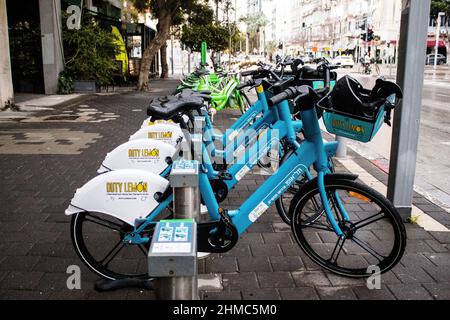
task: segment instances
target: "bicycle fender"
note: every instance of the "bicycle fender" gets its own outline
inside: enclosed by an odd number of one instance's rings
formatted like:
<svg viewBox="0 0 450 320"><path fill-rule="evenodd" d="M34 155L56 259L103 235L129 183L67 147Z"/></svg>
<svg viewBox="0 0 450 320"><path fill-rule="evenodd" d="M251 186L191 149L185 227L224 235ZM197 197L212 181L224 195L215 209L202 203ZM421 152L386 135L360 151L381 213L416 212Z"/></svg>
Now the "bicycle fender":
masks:
<svg viewBox="0 0 450 320"><path fill-rule="evenodd" d="M135 220L147 217L159 204L156 200L158 194L164 193L169 185L169 181L155 174L140 170L127 169L108 172L94 178L77 190L69 206L65 211L65 215L72 215L81 212L97 212L112 216L134 226Z"/></svg>
<svg viewBox="0 0 450 320"><path fill-rule="evenodd" d="M185 138L181 128L177 126L170 124L164 124L160 123L141 128L141 129L131 136L129 140L150 139L158 140L169 144L176 148L177 148L179 143Z"/></svg>
<svg viewBox="0 0 450 320"><path fill-rule="evenodd" d="M122 169L135 169L147 171L159 175L169 166L170 160L176 155L176 149L171 145L162 141L151 139L141 139L129 141L119 146L109 153L103 161L101 166L97 172L100 173Z"/></svg>
<svg viewBox="0 0 450 320"><path fill-rule="evenodd" d="M144 120L141 126L141 128L157 124L168 124L172 125L179 126L179 124L174 122L171 120L154 119L151 116Z"/></svg>

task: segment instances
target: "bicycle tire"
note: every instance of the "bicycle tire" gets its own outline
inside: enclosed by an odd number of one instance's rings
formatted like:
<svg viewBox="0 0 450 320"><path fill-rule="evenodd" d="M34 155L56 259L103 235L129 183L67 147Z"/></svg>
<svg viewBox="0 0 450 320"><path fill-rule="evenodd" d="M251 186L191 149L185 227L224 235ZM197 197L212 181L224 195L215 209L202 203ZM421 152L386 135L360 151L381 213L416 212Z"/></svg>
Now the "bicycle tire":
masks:
<svg viewBox="0 0 450 320"><path fill-rule="evenodd" d="M94 237L102 235L95 232L84 232L84 222L87 221L86 216L96 216L89 212L81 212L72 216L71 225L71 237L74 248L78 256L89 269L103 278L113 280L128 278L149 278L147 272L146 267L142 269L146 264L146 255L148 251L150 240L147 245L141 245L141 249L136 245L131 245L123 244L129 249L138 250L142 251L139 254L143 262L137 261L129 257L135 257L135 252L128 252L124 261L128 261L129 266L126 266L126 263L118 264L121 268L138 269L140 265L142 272L129 272L118 270L114 270L108 266L104 266L94 252L103 246L107 245L106 241L94 241L93 246L87 244L87 240L94 235ZM124 229L120 234L133 231L133 227L123 222ZM115 219L115 223L119 224L121 220ZM147 235L151 238L152 232ZM122 251L122 247L117 254ZM114 243L117 245L120 241Z"/></svg>
<svg viewBox="0 0 450 320"><path fill-rule="evenodd" d="M358 222L342 222L341 228L348 226L346 230L354 233L346 238L339 249L338 254L334 262L332 261L338 244L337 241L330 258L326 258L318 251L325 251L316 244L308 242L306 235L312 229L330 232L326 234L330 238L332 234L337 237L330 225L317 223L320 218L327 218L322 208L317 209L322 212L312 216L302 222L302 212L304 217L308 214L304 213L308 200L314 199L319 192L316 180L308 182L295 197L289 210L292 216L292 223L291 227L296 241L305 254L316 263L325 269L341 276L356 278L367 278L374 274L368 267L376 266L381 274L390 270L399 262L405 250L406 244L406 231L400 215L390 201L376 191L357 182L330 175L325 178L325 187L327 191L335 191L340 188L358 195L364 202L371 200L365 204L378 205L381 210L377 215L383 214L381 219L374 220L372 229L362 230L356 238L356 234L362 228L370 225L370 223L362 224L360 228L356 225L371 219L363 219ZM376 252L374 248L358 238L362 236L370 239L372 235L375 240L375 246L391 251L385 256ZM354 243L355 248L363 248L362 244L370 250L358 256L347 254ZM337 265L341 251L345 253L345 259L341 260L346 263L352 262L361 264L354 268ZM385 258L381 261L378 256L379 263L373 265L369 258L374 252ZM382 220L392 227L392 233L386 233L386 227L379 230L374 228L380 226ZM318 238L327 239L318 231L313 231ZM344 248L344 243L348 238L352 241L351 245ZM392 237L393 242L391 248L385 242ZM327 253L331 251L332 245L324 248ZM383 232L383 236L376 236L375 231ZM361 215L368 210L364 210L357 213ZM312 227L315 222L318 226ZM317 200L311 202L317 204ZM363 263L368 265L362 267Z"/></svg>

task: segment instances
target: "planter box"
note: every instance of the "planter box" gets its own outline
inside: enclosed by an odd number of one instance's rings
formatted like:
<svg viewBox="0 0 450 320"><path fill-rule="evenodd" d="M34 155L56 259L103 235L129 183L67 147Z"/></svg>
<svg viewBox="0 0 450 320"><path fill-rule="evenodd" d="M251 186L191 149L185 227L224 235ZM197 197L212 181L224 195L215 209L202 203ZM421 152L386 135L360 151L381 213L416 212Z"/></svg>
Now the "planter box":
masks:
<svg viewBox="0 0 450 320"><path fill-rule="evenodd" d="M75 80L74 83L74 93L97 93L99 88L98 87L96 84L96 82L91 80Z"/></svg>

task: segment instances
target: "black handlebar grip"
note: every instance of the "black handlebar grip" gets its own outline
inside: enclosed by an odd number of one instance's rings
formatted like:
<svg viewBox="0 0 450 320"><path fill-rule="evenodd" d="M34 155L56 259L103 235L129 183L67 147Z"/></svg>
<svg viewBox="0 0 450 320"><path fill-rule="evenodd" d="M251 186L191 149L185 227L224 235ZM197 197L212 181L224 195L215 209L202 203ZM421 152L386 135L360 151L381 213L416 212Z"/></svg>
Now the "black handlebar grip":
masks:
<svg viewBox="0 0 450 320"><path fill-rule="evenodd" d="M285 100L294 98L296 96L297 90L295 87L290 87L281 93L270 98L269 101L268 100L270 106L273 106Z"/></svg>
<svg viewBox="0 0 450 320"><path fill-rule="evenodd" d="M260 71L258 70L247 70L249 71L245 71L241 72L241 75L245 77L247 76L251 76L258 73Z"/></svg>
<svg viewBox="0 0 450 320"><path fill-rule="evenodd" d="M249 80L245 82L239 84L236 88L238 90L240 90L246 87L247 87L251 86L255 84L255 82L252 78L251 80Z"/></svg>

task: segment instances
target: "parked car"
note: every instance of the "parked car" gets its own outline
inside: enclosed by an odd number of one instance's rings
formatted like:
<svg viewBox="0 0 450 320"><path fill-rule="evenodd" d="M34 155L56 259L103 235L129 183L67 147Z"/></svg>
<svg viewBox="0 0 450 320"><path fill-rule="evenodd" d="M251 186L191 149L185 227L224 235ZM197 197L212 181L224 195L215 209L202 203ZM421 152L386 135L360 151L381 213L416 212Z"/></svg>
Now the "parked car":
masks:
<svg viewBox="0 0 450 320"><path fill-rule="evenodd" d="M352 56L338 56L333 60L333 64L338 65L345 68L353 68L354 66L354 61Z"/></svg>
<svg viewBox="0 0 450 320"><path fill-rule="evenodd" d="M442 54L438 54L437 57L437 63L438 65L442 65L447 64L447 57ZM435 61L435 54L428 54L426 60L426 64L429 65L434 65Z"/></svg>

